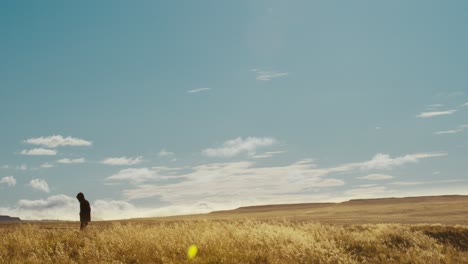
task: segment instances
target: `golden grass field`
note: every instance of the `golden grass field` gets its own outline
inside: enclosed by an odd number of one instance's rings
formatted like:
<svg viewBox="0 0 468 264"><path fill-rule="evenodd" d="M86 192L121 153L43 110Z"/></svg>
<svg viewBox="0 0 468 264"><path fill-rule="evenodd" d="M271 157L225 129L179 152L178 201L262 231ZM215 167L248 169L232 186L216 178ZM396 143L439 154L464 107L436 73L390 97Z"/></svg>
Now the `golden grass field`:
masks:
<svg viewBox="0 0 468 264"><path fill-rule="evenodd" d="M78 231L78 222L36 222L13 224L0 224L0 263L7 263L468 263L468 227L466 223L468 197L463 196L429 197L405 200L364 200L339 204L315 205L291 205L289 211L285 205L242 208L238 210L201 215L115 221L92 222L86 231ZM422 217L418 208L426 209L427 214L439 206L449 214ZM198 246L198 254L192 259L187 258L187 250L191 244ZM408 211L408 204L414 204L414 215ZM327 221L332 215L338 219ZM445 220L437 223L437 219Z"/></svg>

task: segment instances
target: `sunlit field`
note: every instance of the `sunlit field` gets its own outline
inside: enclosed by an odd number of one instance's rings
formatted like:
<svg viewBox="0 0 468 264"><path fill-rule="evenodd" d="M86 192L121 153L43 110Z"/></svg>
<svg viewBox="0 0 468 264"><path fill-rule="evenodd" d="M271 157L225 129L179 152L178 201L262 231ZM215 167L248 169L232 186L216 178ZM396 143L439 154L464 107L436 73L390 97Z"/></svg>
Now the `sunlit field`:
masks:
<svg viewBox="0 0 468 264"><path fill-rule="evenodd" d="M214 220L194 220L164 221L93 222L86 231L78 231L78 223L50 223L6 224L0 225L0 263L7 263L468 263L468 227L460 225L423 225L389 224L336 225L307 221L294 221L277 219L266 221L244 219ZM190 245L196 245L198 249L196 256L190 259L186 254Z"/></svg>

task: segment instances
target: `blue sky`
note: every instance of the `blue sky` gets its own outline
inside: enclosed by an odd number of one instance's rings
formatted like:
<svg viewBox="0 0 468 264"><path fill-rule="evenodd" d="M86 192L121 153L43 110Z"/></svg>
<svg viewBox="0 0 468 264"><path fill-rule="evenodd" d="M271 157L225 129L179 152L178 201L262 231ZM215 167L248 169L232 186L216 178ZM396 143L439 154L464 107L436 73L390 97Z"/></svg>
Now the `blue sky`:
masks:
<svg viewBox="0 0 468 264"><path fill-rule="evenodd" d="M81 191L92 202L94 219L107 219L193 213L258 204L336 201L361 198L447 194L467 194L468 77L468 33L465 1L379 1L82 1L75 3L59 1L35 2L3 1L0 5L0 180L0 213L31 219L76 219L78 205L74 195Z"/></svg>

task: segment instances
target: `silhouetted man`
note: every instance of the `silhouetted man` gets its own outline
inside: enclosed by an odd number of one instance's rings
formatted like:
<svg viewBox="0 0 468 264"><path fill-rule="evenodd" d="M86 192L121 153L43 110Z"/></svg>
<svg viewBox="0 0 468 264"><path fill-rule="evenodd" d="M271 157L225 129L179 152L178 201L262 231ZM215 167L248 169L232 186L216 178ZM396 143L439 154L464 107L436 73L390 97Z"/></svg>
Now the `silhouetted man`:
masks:
<svg viewBox="0 0 468 264"><path fill-rule="evenodd" d="M81 193L78 193L76 197L80 203L80 223L81 221L80 229L83 230L88 224L91 220L91 210L89 202L85 199L84 194L80 192Z"/></svg>

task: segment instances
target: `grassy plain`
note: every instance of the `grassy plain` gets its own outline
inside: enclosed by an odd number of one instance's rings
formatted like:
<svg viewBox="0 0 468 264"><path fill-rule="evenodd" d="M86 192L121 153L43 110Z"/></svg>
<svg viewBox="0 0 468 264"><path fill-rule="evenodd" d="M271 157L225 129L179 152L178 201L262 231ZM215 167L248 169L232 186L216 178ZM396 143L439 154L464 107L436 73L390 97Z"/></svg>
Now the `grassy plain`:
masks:
<svg viewBox="0 0 468 264"><path fill-rule="evenodd" d="M337 204L322 204L282 205L241 208L237 210L200 215L117 221L106 221L92 222L87 231L80 232L76 222L36 222L0 225L0 263L468 263L468 227L466 223L468 196L448 196L395 199L363 200ZM198 247L198 255L192 259L187 258L187 248L193 244Z"/></svg>

